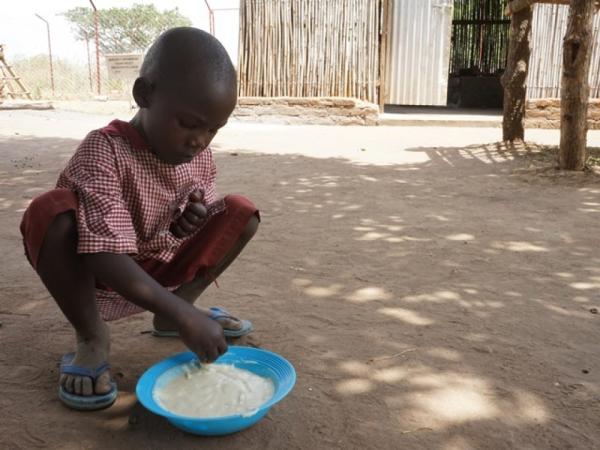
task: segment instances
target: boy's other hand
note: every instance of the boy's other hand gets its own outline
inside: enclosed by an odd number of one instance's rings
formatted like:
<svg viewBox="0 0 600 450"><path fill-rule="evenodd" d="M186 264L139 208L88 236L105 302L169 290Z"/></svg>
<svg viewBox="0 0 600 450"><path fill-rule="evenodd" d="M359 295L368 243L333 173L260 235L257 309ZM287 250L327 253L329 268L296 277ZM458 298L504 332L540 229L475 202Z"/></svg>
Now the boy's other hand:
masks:
<svg viewBox="0 0 600 450"><path fill-rule="evenodd" d="M181 321L179 328L181 338L185 345L198 356L201 362L211 363L227 351L227 343L224 335L222 326L214 320L209 318L206 314L196 310L196 312L186 315L185 319Z"/></svg>
<svg viewBox="0 0 600 450"><path fill-rule="evenodd" d="M189 202L182 214L170 227L170 231L178 238L183 238L192 234L197 230L199 226L203 224L207 216L207 210L203 202L203 193L200 191L193 191L189 197Z"/></svg>

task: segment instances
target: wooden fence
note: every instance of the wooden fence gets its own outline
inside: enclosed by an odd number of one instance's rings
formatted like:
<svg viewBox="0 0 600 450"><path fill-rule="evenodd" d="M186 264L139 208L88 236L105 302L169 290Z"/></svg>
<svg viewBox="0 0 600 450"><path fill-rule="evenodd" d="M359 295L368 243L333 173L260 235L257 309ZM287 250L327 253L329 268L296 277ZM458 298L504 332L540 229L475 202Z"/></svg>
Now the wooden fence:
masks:
<svg viewBox="0 0 600 450"><path fill-rule="evenodd" d="M566 33L569 10L568 6L537 4L534 10L532 41L532 51L529 71L528 86L528 95L529 99L548 98L559 98L562 73L563 40ZM593 35L594 45L590 69L590 84L591 90L590 94L592 98L600 98L600 14L597 14L594 19Z"/></svg>
<svg viewBox="0 0 600 450"><path fill-rule="evenodd" d="M240 0L240 38L238 69L239 71L239 96L287 96L310 97L333 96L354 97L376 103L378 99L380 64L380 33L382 26L381 12L383 0Z"/></svg>

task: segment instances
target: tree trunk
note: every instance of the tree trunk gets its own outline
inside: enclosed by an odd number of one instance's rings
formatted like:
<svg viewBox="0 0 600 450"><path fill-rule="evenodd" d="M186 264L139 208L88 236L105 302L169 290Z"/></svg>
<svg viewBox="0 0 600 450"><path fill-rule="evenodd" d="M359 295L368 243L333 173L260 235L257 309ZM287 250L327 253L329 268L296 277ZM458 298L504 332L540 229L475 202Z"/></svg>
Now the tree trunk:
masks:
<svg viewBox="0 0 600 450"><path fill-rule="evenodd" d="M512 14L509 41L509 47L507 67L502 79L504 90L503 141L524 140L524 122L526 95L526 82L531 51L530 45L533 11L530 6Z"/></svg>
<svg viewBox="0 0 600 450"><path fill-rule="evenodd" d="M567 31L564 41L563 67L561 93L561 138L558 164L560 169L567 170L583 170L586 162L587 132L588 126L587 119L590 90L589 83L589 73L592 48L592 35L593 15L595 11L594 0L571 0Z"/></svg>
<svg viewBox="0 0 600 450"><path fill-rule="evenodd" d="M513 0L508 2L505 13L507 14L505 15L510 15L515 13L518 12L523 9L531 6L537 0Z"/></svg>

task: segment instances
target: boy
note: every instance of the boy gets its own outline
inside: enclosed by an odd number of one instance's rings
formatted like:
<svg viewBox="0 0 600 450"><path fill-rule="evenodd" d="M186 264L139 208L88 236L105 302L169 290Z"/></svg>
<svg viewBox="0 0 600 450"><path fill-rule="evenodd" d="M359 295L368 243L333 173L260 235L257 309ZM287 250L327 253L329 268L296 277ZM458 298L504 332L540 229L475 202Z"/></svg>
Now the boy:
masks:
<svg viewBox="0 0 600 450"><path fill-rule="evenodd" d="M204 361L212 362L227 350L225 335L240 336L252 331L251 323L237 319L220 308L200 309L192 305L210 283L226 269L256 232L259 221L258 211L250 201L240 196L229 196L217 201L214 185L216 171L209 145L219 129L225 125L237 102L236 72L223 46L212 36L197 29L184 27L170 30L161 35L148 51L133 89L133 96L140 109L130 122L114 121L104 128L88 134L60 176L55 189L33 200L24 215L21 226L27 257L75 331L77 344L76 352L63 356L59 386L59 399L74 409L99 409L113 404L117 394L116 385L110 379L108 361L110 341L108 328L104 322L146 310L154 312L154 334L158 336L179 335L185 344Z"/></svg>

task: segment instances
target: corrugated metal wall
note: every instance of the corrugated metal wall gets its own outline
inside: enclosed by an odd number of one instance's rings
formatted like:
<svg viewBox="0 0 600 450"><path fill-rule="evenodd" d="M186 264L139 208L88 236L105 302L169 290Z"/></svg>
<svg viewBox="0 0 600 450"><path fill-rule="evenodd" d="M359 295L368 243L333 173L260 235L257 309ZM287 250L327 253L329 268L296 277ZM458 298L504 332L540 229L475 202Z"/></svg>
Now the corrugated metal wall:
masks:
<svg viewBox="0 0 600 450"><path fill-rule="evenodd" d="M402 105L446 105L451 41L451 31L453 12L453 0L394 0L394 6L387 79L387 96L386 103Z"/></svg>
<svg viewBox="0 0 600 450"><path fill-rule="evenodd" d="M563 39L566 33L569 7L560 5L540 5L535 6L534 12L532 38L532 51L529 71L528 86L528 95L529 99L546 98L559 98L562 72L563 44ZM591 64L590 75L591 98L600 98L600 13L594 17L594 47Z"/></svg>

